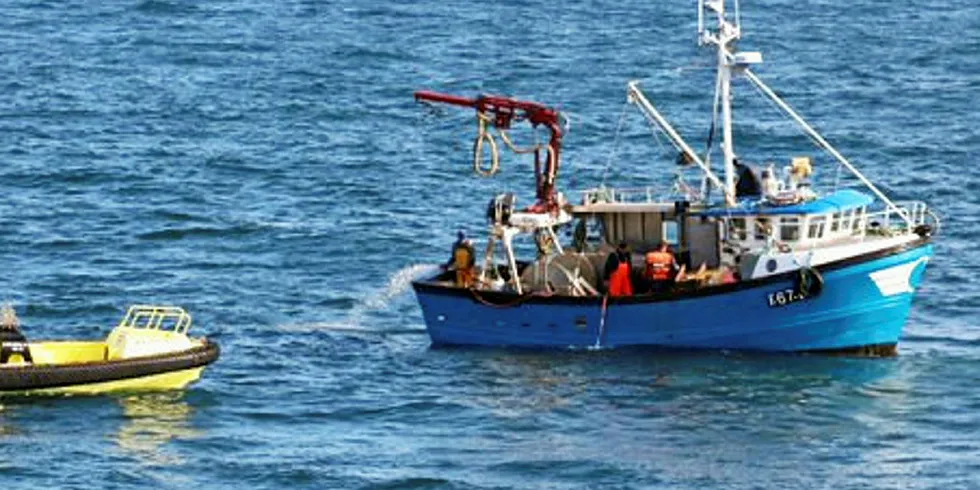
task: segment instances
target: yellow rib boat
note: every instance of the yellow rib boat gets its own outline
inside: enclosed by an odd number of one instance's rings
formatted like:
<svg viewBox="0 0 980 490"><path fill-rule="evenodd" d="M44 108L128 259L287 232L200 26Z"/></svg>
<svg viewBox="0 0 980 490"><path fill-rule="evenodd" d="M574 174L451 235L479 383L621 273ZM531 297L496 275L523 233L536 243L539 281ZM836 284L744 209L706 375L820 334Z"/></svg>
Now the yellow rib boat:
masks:
<svg viewBox="0 0 980 490"><path fill-rule="evenodd" d="M204 368L219 357L219 345L204 338L192 338L188 334L193 319L183 308L168 306L134 305L104 341L27 341L17 330L6 330L0 346L0 395L67 394L97 394L118 391L150 391L182 389L200 378Z"/></svg>

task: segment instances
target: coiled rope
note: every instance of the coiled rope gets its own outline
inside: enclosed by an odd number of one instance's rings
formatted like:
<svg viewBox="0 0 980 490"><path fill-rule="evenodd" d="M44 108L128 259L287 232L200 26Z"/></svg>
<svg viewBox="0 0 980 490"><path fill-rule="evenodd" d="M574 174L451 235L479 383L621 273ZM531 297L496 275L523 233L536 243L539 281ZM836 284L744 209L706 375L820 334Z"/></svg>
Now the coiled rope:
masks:
<svg viewBox="0 0 980 490"><path fill-rule="evenodd" d="M498 173L500 168L499 155L499 150L495 140L492 134L488 129L491 119L484 114L477 112L478 130L478 134L474 144L474 152L473 167L475 172L484 177L490 177ZM491 165L485 170L483 166L483 147L485 141L490 147Z"/></svg>
<svg viewBox="0 0 980 490"><path fill-rule="evenodd" d="M482 112L477 112L478 133L474 143L473 169L479 176L490 177L498 173L500 169L500 160L499 147L493 134L490 130L493 118ZM498 128L497 131L507 147L516 154L527 154L546 149L550 172L548 176L548 182L554 182L554 172L557 167L556 156L553 148L549 145L538 143L528 147L520 147L515 144L506 131ZM489 148L490 156L490 166L484 166L484 144Z"/></svg>

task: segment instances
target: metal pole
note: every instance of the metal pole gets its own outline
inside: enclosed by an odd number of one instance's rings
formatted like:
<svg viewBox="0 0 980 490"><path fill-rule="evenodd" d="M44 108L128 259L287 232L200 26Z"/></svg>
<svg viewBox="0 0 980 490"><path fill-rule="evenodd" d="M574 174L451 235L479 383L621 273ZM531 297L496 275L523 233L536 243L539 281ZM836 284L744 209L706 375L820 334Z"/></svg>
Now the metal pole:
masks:
<svg viewBox="0 0 980 490"><path fill-rule="evenodd" d="M735 196L735 178L734 161L735 157L733 145L731 99L731 69L729 65L726 46L737 34L737 30L731 28L725 17L725 1L720 1L717 5L717 13L719 28L717 36L718 52L718 67L720 91L720 101L722 108L722 148L724 167L725 186L726 194ZM734 199L727 205L734 206Z"/></svg>
<svg viewBox="0 0 980 490"><path fill-rule="evenodd" d="M698 43L700 46L703 42L704 26L704 0L698 0L698 31L697 29L698 36Z"/></svg>
<svg viewBox="0 0 980 490"><path fill-rule="evenodd" d="M486 284L488 270L494 267L493 263L494 251L496 239L495 235L492 231L488 238L485 254L484 265L479 278L479 282L482 284ZM495 275L499 276L496 272L494 270Z"/></svg>
<svg viewBox="0 0 980 490"><path fill-rule="evenodd" d="M510 270L512 276L511 278L517 294L523 294L523 290L520 278L518 274L518 270L512 244L513 235L519 231L515 229L504 228L502 239L504 246Z"/></svg>
<svg viewBox="0 0 980 490"><path fill-rule="evenodd" d="M722 122L723 130L722 147L724 166L725 188L727 194L735 196L735 179L733 138L732 129L731 96L731 73L724 56L723 52L719 52L720 85L721 91Z"/></svg>

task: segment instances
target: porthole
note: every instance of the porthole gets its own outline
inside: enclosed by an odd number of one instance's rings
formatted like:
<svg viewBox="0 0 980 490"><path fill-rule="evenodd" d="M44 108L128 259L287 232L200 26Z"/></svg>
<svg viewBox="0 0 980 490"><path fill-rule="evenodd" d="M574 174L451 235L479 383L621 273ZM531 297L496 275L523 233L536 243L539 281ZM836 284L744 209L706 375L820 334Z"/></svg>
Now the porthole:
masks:
<svg viewBox="0 0 980 490"><path fill-rule="evenodd" d="M774 259L769 259L766 264L766 270L771 273L776 271L778 266L777 261Z"/></svg>

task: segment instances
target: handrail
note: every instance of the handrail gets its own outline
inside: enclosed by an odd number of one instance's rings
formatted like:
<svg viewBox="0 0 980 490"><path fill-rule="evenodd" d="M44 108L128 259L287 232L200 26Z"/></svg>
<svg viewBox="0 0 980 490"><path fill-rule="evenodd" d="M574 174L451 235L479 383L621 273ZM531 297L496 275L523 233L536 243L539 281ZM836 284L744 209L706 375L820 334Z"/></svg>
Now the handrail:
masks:
<svg viewBox="0 0 980 490"><path fill-rule="evenodd" d="M656 186L645 186L647 187L625 188L602 187L598 188L587 189L580 191L583 204L591 204L599 202L613 203L640 202L652 203L664 201L662 196L668 196L672 194L668 193L663 193L659 195L655 192L657 188Z"/></svg>
<svg viewBox="0 0 980 490"><path fill-rule="evenodd" d="M913 231L915 227L925 224L929 224L930 219L935 226L934 232L939 230L940 223L939 218L930 210L925 202L921 201L900 201L882 210L867 213L865 217L865 230L872 220L876 218L881 220L880 226L886 230L893 229L903 229L907 232ZM900 218L899 226L893 228L892 218L896 215Z"/></svg>
<svg viewBox="0 0 980 490"><path fill-rule="evenodd" d="M140 305L131 305L118 327L153 329L158 330L167 325L172 325L173 331L179 334L186 334L191 326L192 316L182 308L174 306Z"/></svg>

